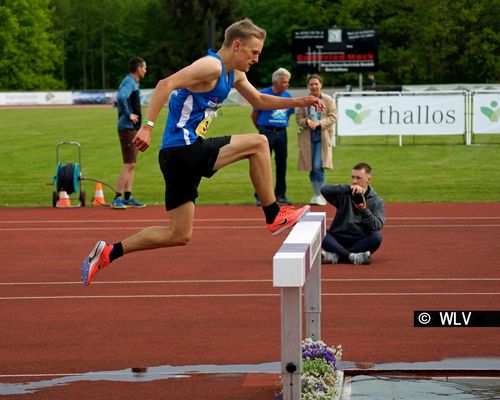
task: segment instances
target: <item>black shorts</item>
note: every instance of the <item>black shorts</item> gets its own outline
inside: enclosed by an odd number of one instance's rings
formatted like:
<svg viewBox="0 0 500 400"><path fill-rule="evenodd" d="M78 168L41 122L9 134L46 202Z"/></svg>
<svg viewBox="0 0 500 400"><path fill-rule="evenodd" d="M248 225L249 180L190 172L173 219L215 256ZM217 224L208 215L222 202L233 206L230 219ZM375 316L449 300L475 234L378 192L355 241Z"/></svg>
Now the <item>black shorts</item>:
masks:
<svg viewBox="0 0 500 400"><path fill-rule="evenodd" d="M198 187L202 177L210 177L216 173L213 168L218 156L220 148L230 143L231 136L224 136L205 139L198 137L197 141L191 145L185 146L166 148L160 151L159 156L159 164L165 180L165 205L167 210L171 210L189 201L194 201L198 196Z"/></svg>

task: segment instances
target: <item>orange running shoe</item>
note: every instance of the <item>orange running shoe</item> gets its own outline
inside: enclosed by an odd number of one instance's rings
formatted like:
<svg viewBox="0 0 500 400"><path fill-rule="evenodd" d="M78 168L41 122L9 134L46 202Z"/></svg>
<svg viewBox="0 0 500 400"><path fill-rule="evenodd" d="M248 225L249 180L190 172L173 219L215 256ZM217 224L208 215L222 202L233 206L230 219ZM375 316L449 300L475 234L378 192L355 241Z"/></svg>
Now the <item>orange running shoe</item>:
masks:
<svg viewBox="0 0 500 400"><path fill-rule="evenodd" d="M280 211L273 222L267 225L268 230L272 233L273 236L277 235L295 225L306 212L309 211L310 207L311 206L307 205L297 209L293 207L287 206L281 207Z"/></svg>
<svg viewBox="0 0 500 400"><path fill-rule="evenodd" d="M103 241L99 241L95 246L89 255L85 259L82 264L81 270L81 274L82 280L85 285L89 285L96 274L98 272L110 264L109 254L114 246L109 244Z"/></svg>

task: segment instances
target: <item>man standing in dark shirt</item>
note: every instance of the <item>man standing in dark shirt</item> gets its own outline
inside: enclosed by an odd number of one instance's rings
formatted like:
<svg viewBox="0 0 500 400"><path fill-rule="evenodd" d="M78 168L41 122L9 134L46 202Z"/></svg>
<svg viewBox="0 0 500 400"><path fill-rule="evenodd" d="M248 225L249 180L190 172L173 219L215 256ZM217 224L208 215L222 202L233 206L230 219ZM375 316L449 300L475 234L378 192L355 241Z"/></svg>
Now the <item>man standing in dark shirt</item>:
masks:
<svg viewBox="0 0 500 400"><path fill-rule="evenodd" d="M359 163L352 168L351 185L345 184L327 185L322 188L321 192L325 199L337 209L334 219L322 243L322 263L350 262L357 265L371 263L371 256L379 247L382 241L382 235L380 231L384 224L385 215L383 198L379 197L370 185L372 177L371 173L372 169L367 163Z"/></svg>
<svg viewBox="0 0 500 400"><path fill-rule="evenodd" d="M145 205L134 199L131 195L135 168L137 160L137 148L131 143L140 128L142 123L139 81L144 78L147 68L146 63L141 57L133 57L128 62L129 70L129 74L124 78L119 87L117 97L118 119L117 127L120 141L123 160L123 164L116 187L115 197L111 205L112 209L124 209L128 207L144 207Z"/></svg>

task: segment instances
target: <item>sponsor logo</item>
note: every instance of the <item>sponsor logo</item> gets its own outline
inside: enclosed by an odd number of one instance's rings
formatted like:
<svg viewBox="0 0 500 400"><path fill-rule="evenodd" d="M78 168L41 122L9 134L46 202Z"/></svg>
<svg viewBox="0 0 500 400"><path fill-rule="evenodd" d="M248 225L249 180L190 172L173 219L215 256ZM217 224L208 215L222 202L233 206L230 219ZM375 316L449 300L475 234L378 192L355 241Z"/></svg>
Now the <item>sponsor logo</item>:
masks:
<svg viewBox="0 0 500 400"><path fill-rule="evenodd" d="M379 125L433 125L452 124L456 123L456 111L453 109L444 110L436 109L429 105L418 105L406 110L390 105L377 109L374 113L378 118ZM355 124L360 125L372 114L372 109L363 109L362 103L356 103L354 109L348 109L344 112ZM499 113L493 117L491 118L500 118L500 107L497 111L489 110L487 114Z"/></svg>
<svg viewBox="0 0 500 400"><path fill-rule="evenodd" d="M355 105L355 110L349 109L346 110L346 115L356 124L361 124L371 113L371 109L368 109L362 110L362 106L360 102Z"/></svg>
<svg viewBox="0 0 500 400"><path fill-rule="evenodd" d="M278 226L282 226L287 224L288 223L288 219L285 217L283 221L275 225Z"/></svg>
<svg viewBox="0 0 500 400"><path fill-rule="evenodd" d="M485 115L488 118L490 122L496 122L500 120L500 107L498 107L498 102L494 100L490 103L490 107L480 107L480 109L481 113Z"/></svg>

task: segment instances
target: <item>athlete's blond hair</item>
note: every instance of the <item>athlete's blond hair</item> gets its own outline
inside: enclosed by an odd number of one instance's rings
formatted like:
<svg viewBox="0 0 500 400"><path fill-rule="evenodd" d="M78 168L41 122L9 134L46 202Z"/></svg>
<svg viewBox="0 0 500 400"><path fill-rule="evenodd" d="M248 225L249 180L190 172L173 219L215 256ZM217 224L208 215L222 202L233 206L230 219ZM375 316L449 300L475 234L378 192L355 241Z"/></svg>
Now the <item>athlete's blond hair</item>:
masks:
<svg viewBox="0 0 500 400"><path fill-rule="evenodd" d="M225 47L230 47L235 40L239 39L243 41L247 41L253 37L263 40L265 40L266 36L266 31L263 29L255 25L248 17L244 19L236 22L231 25L226 29L225 33L225 37L223 45Z"/></svg>

